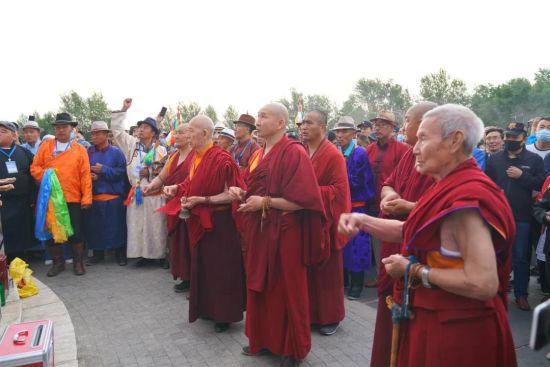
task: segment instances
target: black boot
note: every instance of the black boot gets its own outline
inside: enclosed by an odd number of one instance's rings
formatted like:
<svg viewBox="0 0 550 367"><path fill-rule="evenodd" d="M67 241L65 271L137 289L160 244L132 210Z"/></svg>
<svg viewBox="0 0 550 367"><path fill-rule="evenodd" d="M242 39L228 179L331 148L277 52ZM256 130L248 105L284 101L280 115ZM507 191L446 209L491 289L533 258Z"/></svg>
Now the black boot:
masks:
<svg viewBox="0 0 550 367"><path fill-rule="evenodd" d="M92 266L104 261L104 251L102 250L93 250L93 256L88 258L86 262L87 267L88 266Z"/></svg>
<svg viewBox="0 0 550 367"><path fill-rule="evenodd" d="M360 298L364 284L364 272L350 272L351 281L351 285L348 291L347 298L350 300L356 300Z"/></svg>
<svg viewBox="0 0 550 367"><path fill-rule="evenodd" d="M175 285L174 286L174 291L177 293L182 293L187 291L190 287L190 282L187 280L185 280L180 283Z"/></svg>
<svg viewBox="0 0 550 367"><path fill-rule="evenodd" d="M123 248L119 248L115 249L115 257L116 261L119 266L123 266L127 265L126 247L121 247Z"/></svg>
<svg viewBox="0 0 550 367"><path fill-rule="evenodd" d="M349 276L350 272L349 272L345 269L343 269L344 277L343 275L344 283L344 287L345 289L349 288L350 284Z"/></svg>

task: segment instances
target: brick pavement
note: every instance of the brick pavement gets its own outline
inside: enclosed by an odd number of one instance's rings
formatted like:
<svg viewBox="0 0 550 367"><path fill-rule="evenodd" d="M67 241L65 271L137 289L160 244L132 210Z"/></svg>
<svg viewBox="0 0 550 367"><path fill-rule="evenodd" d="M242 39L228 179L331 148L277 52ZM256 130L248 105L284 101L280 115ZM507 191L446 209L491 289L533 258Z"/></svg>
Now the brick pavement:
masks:
<svg viewBox="0 0 550 367"><path fill-rule="evenodd" d="M172 288L174 283L168 271L154 266L138 269L132 266L122 267L109 263L87 268L88 274L80 278L72 274L71 265L67 264L67 271L54 278L45 277L47 267L37 262L32 262L33 274L47 284L64 302L72 319L77 337L79 366L83 367L208 366L234 367L239 366L279 366L280 360L275 357L248 357L241 355L241 347L248 344L244 332L244 322L234 324L227 333L219 334L214 332L212 322L200 320L192 324L188 324L188 302L185 294L175 294ZM361 302L346 302L347 317L337 334L325 338L314 331L312 350L304 366L369 366L374 322L376 314L374 292L370 289Z"/></svg>
<svg viewBox="0 0 550 367"><path fill-rule="evenodd" d="M213 322L199 320L192 324L188 323L188 302L185 294L175 294L172 288L174 283L168 271L154 266L138 269L132 266L120 267L111 262L88 268L88 274L79 278L72 274L71 265L67 263L67 271L54 278L46 278L47 267L35 261L30 264L35 275L52 289L66 305L72 319L77 337L79 366L83 367L206 366L234 367L239 366L279 366L279 359L275 357L248 357L241 355L241 348L248 343L244 333L244 322L234 324L227 333L219 334L213 332ZM376 297L374 289L365 289L362 300L354 302L346 301L346 317L339 331L334 336L324 337L312 332L313 349L305 362L305 366L369 366L376 309ZM512 303L509 312L520 367L550 365L544 356L550 351L550 346L537 353L528 349L527 345L532 312L520 312ZM530 286L530 302L535 306L541 297L536 280L532 278Z"/></svg>

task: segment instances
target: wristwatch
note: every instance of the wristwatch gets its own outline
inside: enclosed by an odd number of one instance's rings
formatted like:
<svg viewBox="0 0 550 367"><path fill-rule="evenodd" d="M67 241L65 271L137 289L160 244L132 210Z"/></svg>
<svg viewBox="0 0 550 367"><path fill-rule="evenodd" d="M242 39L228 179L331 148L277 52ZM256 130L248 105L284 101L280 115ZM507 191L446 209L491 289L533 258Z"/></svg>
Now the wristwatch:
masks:
<svg viewBox="0 0 550 367"><path fill-rule="evenodd" d="M431 284L430 284L428 279L429 275L430 267L428 266L424 266L421 271L421 277L422 283L425 288L432 288Z"/></svg>

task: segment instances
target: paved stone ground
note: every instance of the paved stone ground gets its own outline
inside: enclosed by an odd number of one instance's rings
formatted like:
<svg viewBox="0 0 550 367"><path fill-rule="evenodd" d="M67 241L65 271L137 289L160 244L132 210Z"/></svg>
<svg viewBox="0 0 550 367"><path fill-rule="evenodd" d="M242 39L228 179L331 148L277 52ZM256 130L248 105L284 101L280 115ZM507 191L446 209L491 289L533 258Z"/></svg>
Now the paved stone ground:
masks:
<svg viewBox="0 0 550 367"><path fill-rule="evenodd" d="M120 267L112 263L108 263L88 268L88 274L82 277L73 276L68 263L67 271L55 278L45 278L46 267L39 262L33 262L31 266L36 276L49 286L65 303L73 322L77 338L79 363L81 367L186 366L279 366L279 359L275 357L245 357L240 354L242 346L247 345L243 322L233 325L229 332L221 334L214 333L212 322L200 320L192 324L188 324L188 302L185 294L175 294L172 289L174 283L168 271L153 266L139 269L132 266ZM354 302L346 301L347 316L338 333L330 337L324 337L312 332L313 345L312 350L306 361L305 366L369 366L376 309L376 298L374 290L365 289L362 300ZM511 304L510 315L520 366L525 367L550 365L545 356L550 347L536 354L527 347L532 313L519 311ZM536 289L536 282L532 279L531 301L534 306L542 297Z"/></svg>

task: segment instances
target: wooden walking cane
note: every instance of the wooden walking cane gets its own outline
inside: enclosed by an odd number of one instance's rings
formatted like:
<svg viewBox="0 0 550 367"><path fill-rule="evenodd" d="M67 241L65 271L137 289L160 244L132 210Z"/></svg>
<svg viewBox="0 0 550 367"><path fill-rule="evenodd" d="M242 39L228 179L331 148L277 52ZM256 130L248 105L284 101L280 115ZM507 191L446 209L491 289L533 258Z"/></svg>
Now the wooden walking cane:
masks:
<svg viewBox="0 0 550 367"><path fill-rule="evenodd" d="M402 321L414 318L414 314L409 308L409 291L412 284L412 279L409 275L410 269L413 264L417 262L414 256L411 255L404 276L404 280L405 286L403 290L403 294L402 305L395 303L392 296L388 296L386 299L386 303L392 314L392 339L391 350L390 367L397 367L398 354L399 348L399 338L400 324Z"/></svg>

